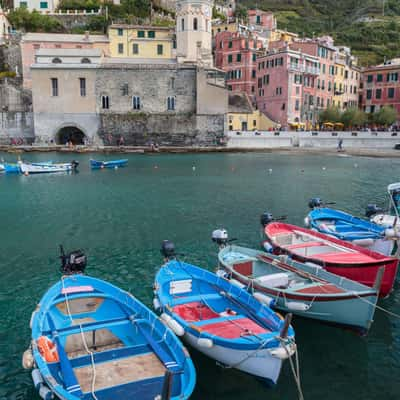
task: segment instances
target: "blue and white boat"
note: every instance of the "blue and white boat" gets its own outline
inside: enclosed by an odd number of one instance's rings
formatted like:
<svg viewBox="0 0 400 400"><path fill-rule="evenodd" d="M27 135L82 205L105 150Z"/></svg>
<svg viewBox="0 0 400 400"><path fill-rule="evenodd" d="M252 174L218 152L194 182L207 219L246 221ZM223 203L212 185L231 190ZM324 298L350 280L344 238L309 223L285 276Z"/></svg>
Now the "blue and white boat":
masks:
<svg viewBox="0 0 400 400"><path fill-rule="evenodd" d="M107 161L100 161L91 159L90 161L90 165L92 169L97 169L110 168L115 169L126 166L128 162L128 159L113 160Z"/></svg>
<svg viewBox="0 0 400 400"><path fill-rule="evenodd" d="M369 221L359 218L345 212L329 208L323 207L324 205L311 207L314 203L312 202L320 199L312 199L309 204L312 209L305 219L305 224L318 232L333 236L341 240L352 242L352 243L386 255L391 255L394 245L394 238L390 232L386 230L386 227L378 225Z"/></svg>
<svg viewBox="0 0 400 400"><path fill-rule="evenodd" d="M20 167L19 163L3 163L4 168L4 172L8 174L13 173L21 173Z"/></svg>
<svg viewBox="0 0 400 400"><path fill-rule="evenodd" d="M30 355L28 350L24 354L23 360L25 368L34 364L35 368L32 373L34 384L43 399L50 399L54 395L60 399L73 400L85 400L138 399L143 400L166 399L179 400L188 399L194 389L196 373L188 353L174 334L159 320L155 314L129 293L104 281L83 275L79 266L84 255L75 252L63 258L71 260L63 264L63 272L71 275L65 276L45 293L31 317L32 337Z"/></svg>
<svg viewBox="0 0 400 400"><path fill-rule="evenodd" d="M157 274L155 281L155 294L154 305L161 313L161 319L189 344L212 359L229 368L234 368L255 376L269 383L275 384L278 379L283 361L295 353L294 331L290 325L290 313L285 321L268 307L262 304L246 291L232 284L225 278L190 264L179 261L171 255Z"/></svg>

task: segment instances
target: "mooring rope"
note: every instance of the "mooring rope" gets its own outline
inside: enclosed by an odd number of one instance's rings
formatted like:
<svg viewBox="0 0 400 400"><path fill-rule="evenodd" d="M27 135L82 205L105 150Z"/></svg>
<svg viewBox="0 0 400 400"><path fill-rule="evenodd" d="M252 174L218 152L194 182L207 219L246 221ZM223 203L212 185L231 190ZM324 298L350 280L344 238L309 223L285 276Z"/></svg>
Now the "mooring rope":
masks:
<svg viewBox="0 0 400 400"><path fill-rule="evenodd" d="M90 356L93 375L92 379L91 388L91 394L94 400L98 400L97 396L95 394L96 372L94 357L94 353L90 350L87 344L82 325L83 324L79 323L80 332L83 344L84 344L85 350ZM67 293L65 289L64 279L63 275L61 279L62 280L62 284L68 315L71 321L73 324L73 320L72 315L70 309L69 301Z"/></svg>

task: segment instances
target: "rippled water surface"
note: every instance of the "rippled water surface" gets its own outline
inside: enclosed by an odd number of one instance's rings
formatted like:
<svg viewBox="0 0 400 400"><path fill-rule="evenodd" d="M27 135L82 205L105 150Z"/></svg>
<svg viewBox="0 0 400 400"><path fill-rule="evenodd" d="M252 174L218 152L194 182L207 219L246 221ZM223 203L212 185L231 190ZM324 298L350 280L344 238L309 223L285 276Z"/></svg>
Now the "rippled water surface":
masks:
<svg viewBox="0 0 400 400"><path fill-rule="evenodd" d="M302 225L308 199L316 195L337 203L341 209L361 215L367 202L385 202L386 184L400 180L400 160L346 157L272 154L136 155L129 156L128 168L116 170L93 171L89 170L89 155L48 154L25 155L28 160L70 160L75 157L80 163L79 173L70 175L0 176L0 399L38 399L31 383L30 374L21 368L21 355L29 343L29 321L32 310L46 289L59 278L58 245L62 243L69 249L80 247L85 249L89 258L88 273L111 282L130 291L146 304L151 305L153 279L161 260L159 249L162 239L171 239L190 262L212 269L216 262L216 249L210 239L211 230L223 226L244 245L257 247L260 239L259 214L268 209L276 215L287 215L290 222ZM378 311L368 338L361 338L349 332L296 317L293 323L299 348L302 384L306 400L342 400L400 399L400 321ZM200 354L191 351L198 374L197 386L192 399L209 399L250 400L254 399L287 400L298 398L288 362L284 366L277 388L268 389L255 379L234 370L222 369ZM380 302L381 306L400 314L400 289L397 282L396 292L388 299ZM10 154L2 154L6 160L14 161Z"/></svg>

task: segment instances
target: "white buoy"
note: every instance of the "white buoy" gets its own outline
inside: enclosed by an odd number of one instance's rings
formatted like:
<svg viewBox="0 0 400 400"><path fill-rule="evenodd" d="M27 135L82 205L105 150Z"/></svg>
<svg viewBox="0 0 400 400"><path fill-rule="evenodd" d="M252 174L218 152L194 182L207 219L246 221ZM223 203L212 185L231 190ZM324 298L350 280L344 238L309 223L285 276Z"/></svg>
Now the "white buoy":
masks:
<svg viewBox="0 0 400 400"><path fill-rule="evenodd" d="M117 165L113 168L117 170L119 167Z"/></svg>
<svg viewBox="0 0 400 400"><path fill-rule="evenodd" d="M161 305L159 300L156 296L153 300L153 307L156 311L160 309L161 307Z"/></svg>
<svg viewBox="0 0 400 400"><path fill-rule="evenodd" d="M271 167L269 170L268 170L270 174L271 174L273 170L272 169Z"/></svg>
<svg viewBox="0 0 400 400"><path fill-rule="evenodd" d="M306 311L310 309L310 306L304 303L298 302L288 302L287 301L286 306L289 310L298 311Z"/></svg>
<svg viewBox="0 0 400 400"><path fill-rule="evenodd" d="M194 166L192 166L192 170L195 171L196 169L196 167Z"/></svg>
<svg viewBox="0 0 400 400"><path fill-rule="evenodd" d="M273 307L275 304L275 299L272 298L259 292L255 292L254 294L253 292L253 297L259 301L259 302L264 304L268 306L269 307Z"/></svg>
<svg viewBox="0 0 400 400"><path fill-rule="evenodd" d="M33 356L32 351L29 347L23 354L22 361L22 365L24 369L32 369L34 365L34 360Z"/></svg>
<svg viewBox="0 0 400 400"><path fill-rule="evenodd" d="M185 333L185 331L183 327L176 321L172 318L167 322L167 324L172 331L178 336L183 336Z"/></svg>
<svg viewBox="0 0 400 400"><path fill-rule="evenodd" d="M327 167L322 167L322 171L323 169L325 172L326 168Z"/></svg>

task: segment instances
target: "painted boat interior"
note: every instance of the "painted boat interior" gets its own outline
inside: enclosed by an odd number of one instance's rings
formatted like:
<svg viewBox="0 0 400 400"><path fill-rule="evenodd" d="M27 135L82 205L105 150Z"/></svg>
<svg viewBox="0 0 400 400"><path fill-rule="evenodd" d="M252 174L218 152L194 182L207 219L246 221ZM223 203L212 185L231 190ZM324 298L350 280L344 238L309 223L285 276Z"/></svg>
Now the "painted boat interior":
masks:
<svg viewBox="0 0 400 400"><path fill-rule="evenodd" d="M174 358L166 339L148 320L130 310L132 314L128 313L126 308L118 301L101 293L79 293L68 295L68 303L61 294L58 299L47 311L58 332L60 341L69 361L71 367L83 393L83 400L92 399L93 368L90 352L94 354L96 377L94 385L96 397L100 400L109 400L117 398L138 398L146 400L152 400L161 394L166 370L164 364L157 355L148 339L147 334L151 336L162 349ZM62 367L59 362L47 363L52 375L59 384L63 386L62 375ZM181 379L173 379L172 395L177 397L181 392ZM52 329L48 322L44 322L42 333L52 339ZM135 315L133 323L130 315Z"/></svg>

